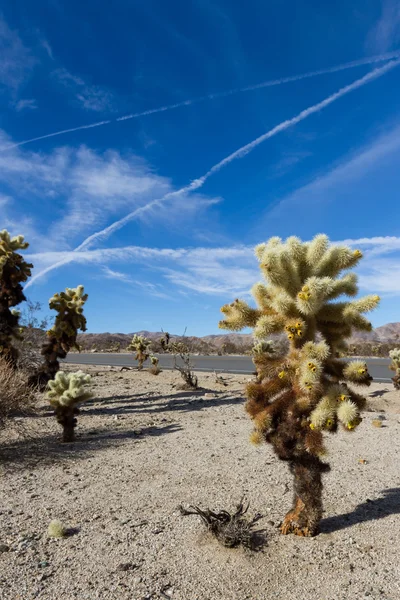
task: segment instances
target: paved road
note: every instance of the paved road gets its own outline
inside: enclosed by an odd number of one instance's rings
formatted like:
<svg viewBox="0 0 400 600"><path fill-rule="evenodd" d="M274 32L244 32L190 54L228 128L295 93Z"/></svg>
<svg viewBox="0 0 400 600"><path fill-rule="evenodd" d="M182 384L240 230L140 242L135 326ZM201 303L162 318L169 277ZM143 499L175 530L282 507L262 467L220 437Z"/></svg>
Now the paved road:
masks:
<svg viewBox="0 0 400 600"><path fill-rule="evenodd" d="M213 371L229 373L250 374L254 371L254 366L250 357L246 356L193 356L192 361L196 371ZM115 353L70 353L65 361L69 363L82 365L86 364L93 365L134 366L137 364L133 359L133 354ZM389 369L390 359L380 358L368 358L366 359L370 373L376 382L391 383L391 372ZM160 363L160 367L164 369L173 369L173 357L167 354L162 354L158 356Z"/></svg>

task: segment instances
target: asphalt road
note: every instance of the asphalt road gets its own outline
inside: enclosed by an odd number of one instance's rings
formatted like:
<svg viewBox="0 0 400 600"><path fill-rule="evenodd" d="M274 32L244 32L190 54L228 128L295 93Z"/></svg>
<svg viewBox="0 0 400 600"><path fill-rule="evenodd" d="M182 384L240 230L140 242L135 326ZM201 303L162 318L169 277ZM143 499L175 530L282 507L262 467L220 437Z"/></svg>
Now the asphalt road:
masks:
<svg viewBox="0 0 400 600"><path fill-rule="evenodd" d="M194 370L207 372L214 371L225 373L251 374L254 370L254 366L250 357L246 356L234 356L230 355L224 356L200 356L194 355L192 359ZM136 366L137 364L132 354L116 353L70 353L65 362L81 365ZM370 373L376 382L391 383L391 372L389 369L390 359L380 358L367 358L366 360L368 367ZM167 354L157 355L159 359L159 364L162 369L172 369L174 364L173 357Z"/></svg>

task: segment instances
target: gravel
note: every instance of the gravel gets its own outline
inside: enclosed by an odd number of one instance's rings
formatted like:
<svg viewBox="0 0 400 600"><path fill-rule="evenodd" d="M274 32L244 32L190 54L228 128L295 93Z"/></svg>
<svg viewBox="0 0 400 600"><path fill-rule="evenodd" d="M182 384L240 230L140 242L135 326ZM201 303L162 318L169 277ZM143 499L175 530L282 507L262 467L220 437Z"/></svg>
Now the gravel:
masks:
<svg viewBox="0 0 400 600"><path fill-rule="evenodd" d="M329 459L333 470L325 476L324 505L325 513L320 536L308 539L280 535L277 526L292 502L291 478L286 465L277 460L268 446L254 447L247 441L252 427L243 410L243 385L248 377L227 374L228 388L217 384L212 374L199 373L201 391L179 391L180 376L166 371L156 377L144 372L88 367L93 376L96 399L86 403L78 417L77 440L72 446L60 444L60 429L46 404L42 405L39 416L24 419L23 430L2 433L0 457L2 472L0 483L0 600L96 600L136 600L165 598L175 600L348 600L400 600L400 577L398 561L400 546L400 471L398 465L400 449L400 394L390 385L373 384L369 390L369 407L358 430L328 437ZM182 516L178 506L194 504L204 508L233 510L244 495L250 503L250 515L260 512L265 516L259 523L267 541L260 551L224 548L208 533L198 516ZM46 531L52 519L59 519L69 531L64 539L49 539ZM379 418L381 427L372 425Z"/></svg>

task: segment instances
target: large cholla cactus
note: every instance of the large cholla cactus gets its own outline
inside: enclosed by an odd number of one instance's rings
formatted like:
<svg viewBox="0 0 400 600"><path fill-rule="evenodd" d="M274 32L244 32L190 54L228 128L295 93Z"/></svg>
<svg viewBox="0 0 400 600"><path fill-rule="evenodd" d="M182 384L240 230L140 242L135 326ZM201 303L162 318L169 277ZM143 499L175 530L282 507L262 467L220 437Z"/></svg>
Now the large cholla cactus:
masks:
<svg viewBox="0 0 400 600"><path fill-rule="evenodd" d="M76 288L66 288L65 292L55 294L49 301L50 308L56 310L57 314L53 327L47 332L48 340L43 344L41 353L44 357L44 363L40 368L37 374L32 377L32 381L36 382L42 388L46 386L47 382L54 378L60 367L59 363L59 359L63 359L72 348L79 348L77 344L77 336L79 330L86 331L86 319L83 314L83 307L88 297L84 292L84 287L80 285Z"/></svg>
<svg viewBox="0 0 400 600"><path fill-rule="evenodd" d="M138 368L140 371L143 367L144 362L150 357L149 348L151 341L143 336L138 336L140 335L135 334L131 342L127 348L128 351L136 352L135 358L138 362Z"/></svg>
<svg viewBox="0 0 400 600"><path fill-rule="evenodd" d="M31 274L32 265L26 262L16 250L24 250L29 246L22 235L11 238L7 230L0 231L0 232L0 355L7 359L15 366L17 361L18 355L17 349L13 347L13 339L21 340L19 325L19 312L11 309L26 300L23 292L22 283L26 281Z"/></svg>
<svg viewBox="0 0 400 600"><path fill-rule="evenodd" d="M400 389L400 348L396 348L389 352L389 355L392 360L392 362L390 366L390 369L394 371L395 373L394 377L392 379L394 386L396 389Z"/></svg>
<svg viewBox="0 0 400 600"><path fill-rule="evenodd" d="M237 331L245 327L253 327L255 337L262 340L273 333L286 332L291 347L285 356L277 356L266 353L256 354L254 358L259 376L257 381L248 384L246 409L253 420L255 428L252 438L256 443L265 440L272 444L279 458L288 461L294 477L295 499L293 508L286 516L281 528L282 533L293 533L304 536L316 535L322 512L322 473L330 469L320 458L324 455L323 431L336 432L339 425L350 432L361 422L360 413L366 399L351 389L346 382L352 382L358 385L369 385L371 379L364 361L346 362L337 358L352 330L371 331L371 323L361 314L375 308L379 301L379 296L370 296L350 301L337 301L341 295L357 296L357 276L351 272L339 277L341 272L355 266L363 256L360 251L341 246L330 245L326 235L318 235L311 242L303 243L296 237L289 238L283 243L280 238L272 238L268 243L257 246L255 252L268 285L261 283L255 285L252 291L258 305L257 310L239 299L221 308L226 318L220 324L221 328Z"/></svg>
<svg viewBox="0 0 400 600"><path fill-rule="evenodd" d="M93 397L93 395L89 388L91 381L91 376L80 371L73 373L65 373L60 371L55 375L55 379L48 382L48 390L46 396L55 410L57 422L63 426L63 442L73 442L75 438L74 431L77 422L76 415L80 413L77 405Z"/></svg>

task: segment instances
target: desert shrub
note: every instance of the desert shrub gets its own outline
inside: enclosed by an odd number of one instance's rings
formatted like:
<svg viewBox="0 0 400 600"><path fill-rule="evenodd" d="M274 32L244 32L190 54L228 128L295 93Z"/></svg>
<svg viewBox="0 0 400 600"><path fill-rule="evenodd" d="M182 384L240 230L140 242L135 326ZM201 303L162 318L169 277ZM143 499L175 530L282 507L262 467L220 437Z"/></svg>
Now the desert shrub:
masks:
<svg viewBox="0 0 400 600"><path fill-rule="evenodd" d="M254 529L255 524L263 517L259 513L250 519L246 517L249 505L245 507L242 500L233 513L223 510L218 512L207 509L203 510L196 506L190 506L187 508L180 506L181 515L198 515L206 526L209 531L213 534L222 545L232 548L240 545L252 549L258 549L260 544L260 537Z"/></svg>
<svg viewBox="0 0 400 600"><path fill-rule="evenodd" d="M127 350L136 353L134 359L138 361L138 370L142 370L144 362L148 359L150 355L149 348L151 341L145 337L135 334L133 337L131 342L127 348Z"/></svg>
<svg viewBox="0 0 400 600"><path fill-rule="evenodd" d="M74 432L77 422L76 415L80 413L77 405L93 397L93 394L90 389L91 376L80 371L73 373L65 373L58 370L54 380L48 381L48 389L46 396L49 400L51 405L55 410L55 414L57 421L63 428L63 442L73 442L75 438Z"/></svg>
<svg viewBox="0 0 400 600"><path fill-rule="evenodd" d="M37 397L36 390L27 385L27 373L22 369L15 369L14 365L8 360L0 356L0 429L4 426L8 418L20 413L29 413L33 410Z"/></svg>
<svg viewBox="0 0 400 600"><path fill-rule="evenodd" d="M84 292L84 287L80 285L76 288L66 288L65 292L55 294L49 301L50 309L57 311L57 313L53 327L47 333L47 339L42 347L41 353L45 360L40 367L30 379L31 383L37 384L41 389L45 388L47 383L55 377L60 367L59 359L64 359L70 350L74 348L79 349L77 341L78 330L86 331L86 319L83 314L83 307L88 297Z"/></svg>
<svg viewBox="0 0 400 600"><path fill-rule="evenodd" d="M279 238L272 238L268 243L257 246L255 252L267 284L257 283L252 291L259 308L253 308L240 299L221 308L225 318L220 324L220 328L237 331L245 327L253 327L255 338L264 340L274 333L285 332L290 344L289 351L281 357L262 352L255 357L258 379L248 384L246 409L254 423L253 442L270 442L279 458L288 462L294 477L294 506L284 519L281 529L282 533L293 533L304 536L316 535L322 514L322 474L330 468L321 459L325 454L323 432L336 432L340 426L347 431L353 430L361 421L360 413L366 399L351 388L348 383L368 386L371 380L366 363L362 360L347 362L336 358L346 347L345 341L354 330L369 331L373 328L363 314L375 308L379 301L378 295L352 300L341 299L342 295L352 297L357 295L357 276L353 273L340 274L357 265L363 253L343 246L330 245L327 236L320 235L305 244L295 237L288 238L285 243Z"/></svg>
<svg viewBox="0 0 400 600"><path fill-rule="evenodd" d="M172 355L174 359L174 369L178 371L183 379L185 388L192 389L198 389L198 379L193 370L193 366L191 359L190 350L184 341L171 341L170 333L165 333L163 338L161 339L161 343L164 350ZM182 336L183 340L184 336Z"/></svg>
<svg viewBox="0 0 400 600"><path fill-rule="evenodd" d="M395 348L389 352L389 355L392 361L391 366L390 364L390 369L396 373L392 379L394 385L396 389L400 389L400 348Z"/></svg>

